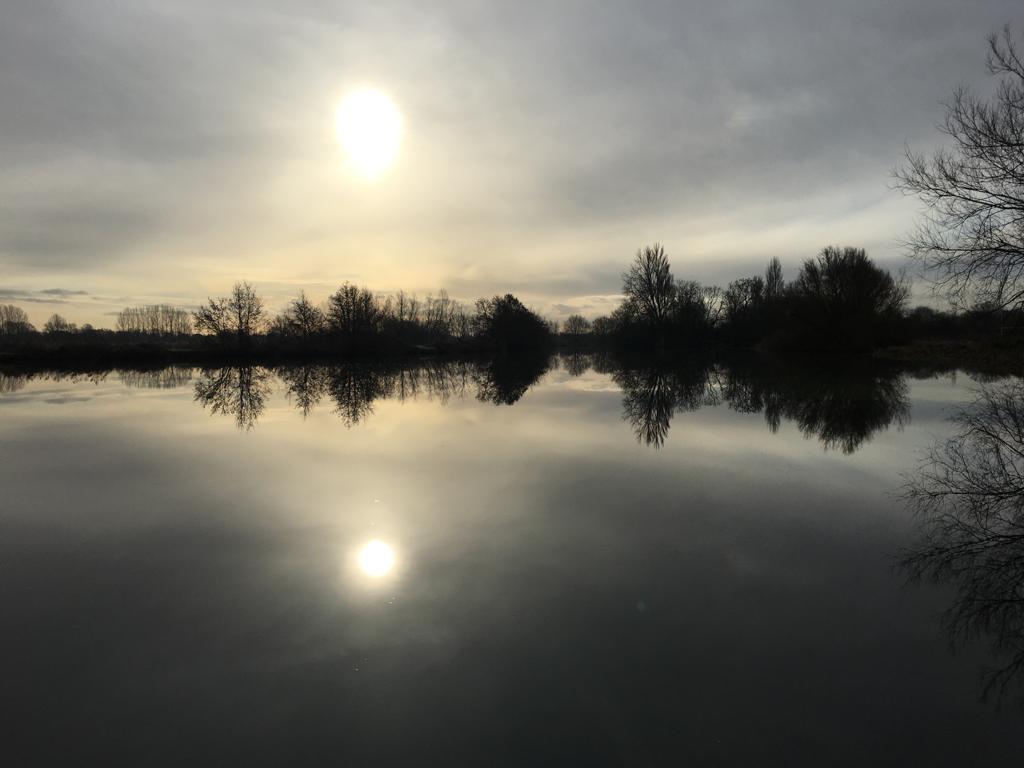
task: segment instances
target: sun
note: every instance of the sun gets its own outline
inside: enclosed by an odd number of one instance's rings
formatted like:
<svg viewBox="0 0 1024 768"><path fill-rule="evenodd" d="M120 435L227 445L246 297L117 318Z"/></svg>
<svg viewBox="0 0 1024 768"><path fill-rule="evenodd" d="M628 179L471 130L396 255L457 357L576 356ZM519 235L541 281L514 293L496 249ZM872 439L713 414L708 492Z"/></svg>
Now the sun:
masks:
<svg viewBox="0 0 1024 768"><path fill-rule="evenodd" d="M403 126L401 114L392 100L386 94L374 89L365 88L350 92L341 100L336 113L336 129L339 142L352 168L361 176L371 179L379 178L393 166L402 138Z"/></svg>
<svg viewBox="0 0 1024 768"><path fill-rule="evenodd" d="M359 554L358 559L361 570L368 576L376 578L385 576L392 570L395 560L394 552L388 544L378 540L373 540L364 545Z"/></svg>

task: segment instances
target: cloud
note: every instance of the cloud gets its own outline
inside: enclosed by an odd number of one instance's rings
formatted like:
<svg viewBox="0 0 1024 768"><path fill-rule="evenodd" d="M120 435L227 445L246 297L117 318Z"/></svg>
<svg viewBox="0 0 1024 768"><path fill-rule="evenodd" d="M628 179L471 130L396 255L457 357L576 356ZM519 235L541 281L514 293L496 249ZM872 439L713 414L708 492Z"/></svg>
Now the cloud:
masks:
<svg viewBox="0 0 1024 768"><path fill-rule="evenodd" d="M984 36L1019 15L1018 0L862 0L763 0L528 4L393 1L371 4L237 0L156 3L116 0L51 3L15 1L5 8L0 42L0 267L21 285L86 284L107 295L150 296L156 287L192 303L241 277L281 286L336 284L345 278L419 291L441 284L465 298L512 290L564 306L617 291L620 273L638 246L657 239L666 243L677 275L706 274L717 283L760 269L771 254L794 264L831 240L855 241L891 263L903 257L896 241L913 226L913 210L887 187L906 142L923 150L936 141L942 101L959 82L986 87ZM332 132L332 107L344 89L368 82L393 93L406 118L407 135L393 176L371 188L347 180Z"/></svg>
<svg viewBox="0 0 1024 768"><path fill-rule="evenodd" d="M8 288L0 288L0 300L47 304L64 304L69 302L73 297L90 295L85 291L53 288L36 291Z"/></svg>

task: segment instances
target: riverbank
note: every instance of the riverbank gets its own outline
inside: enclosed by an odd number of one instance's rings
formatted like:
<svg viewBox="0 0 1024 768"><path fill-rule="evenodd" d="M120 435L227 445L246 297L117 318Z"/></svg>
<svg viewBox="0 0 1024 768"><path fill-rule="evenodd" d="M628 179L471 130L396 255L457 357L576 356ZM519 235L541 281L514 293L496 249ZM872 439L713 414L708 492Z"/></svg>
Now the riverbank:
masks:
<svg viewBox="0 0 1024 768"><path fill-rule="evenodd" d="M937 370L956 368L971 372L993 375L1024 375L1024 341L1015 337L997 337L989 339L969 338L937 339L923 339L900 345L887 347L876 350L873 355L876 359L895 362L918 368L933 367Z"/></svg>

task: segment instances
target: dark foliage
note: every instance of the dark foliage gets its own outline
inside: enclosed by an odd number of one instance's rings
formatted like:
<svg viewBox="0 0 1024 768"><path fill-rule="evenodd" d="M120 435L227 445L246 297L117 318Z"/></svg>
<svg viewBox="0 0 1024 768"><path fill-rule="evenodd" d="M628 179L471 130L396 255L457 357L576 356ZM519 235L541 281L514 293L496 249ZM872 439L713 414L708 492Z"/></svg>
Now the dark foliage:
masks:
<svg viewBox="0 0 1024 768"><path fill-rule="evenodd" d="M517 298L510 294L477 300L475 314L472 321L473 334L486 346L503 354L543 350L550 343L551 335L548 325L541 317L524 306Z"/></svg>

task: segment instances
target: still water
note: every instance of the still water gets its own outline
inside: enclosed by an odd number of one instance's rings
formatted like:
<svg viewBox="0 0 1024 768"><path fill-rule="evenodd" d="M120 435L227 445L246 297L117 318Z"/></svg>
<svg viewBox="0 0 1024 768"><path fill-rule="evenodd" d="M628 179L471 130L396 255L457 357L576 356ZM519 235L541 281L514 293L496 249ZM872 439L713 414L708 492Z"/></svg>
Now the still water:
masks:
<svg viewBox="0 0 1024 768"><path fill-rule="evenodd" d="M1012 392L1019 382L981 382L963 374L916 377L894 371L770 369L762 364L625 369L577 357L522 365L441 363L399 368L235 368L0 376L0 751L5 765L1007 765L1024 750L1024 715L1014 663L1022 664L1021 551L1000 551L998 583L978 585L961 566L951 578L912 580L902 562L951 543L903 498L908 484L928 482L926 452L957 432L982 391ZM971 612L1000 590L1017 609L988 621Z"/></svg>

